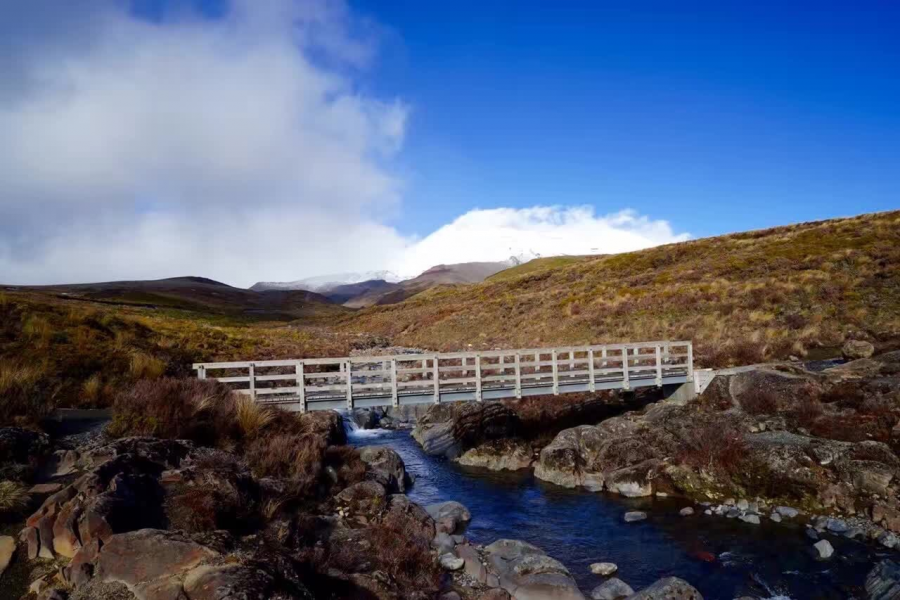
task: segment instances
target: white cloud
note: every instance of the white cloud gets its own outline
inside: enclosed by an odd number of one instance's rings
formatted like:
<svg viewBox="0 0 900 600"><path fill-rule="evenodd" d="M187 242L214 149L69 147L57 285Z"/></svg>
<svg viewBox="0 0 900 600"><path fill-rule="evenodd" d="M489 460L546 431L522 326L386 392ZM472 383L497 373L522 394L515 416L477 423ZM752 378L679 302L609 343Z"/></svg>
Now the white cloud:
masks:
<svg viewBox="0 0 900 600"><path fill-rule="evenodd" d="M624 213L599 218L585 208L546 207L472 211L421 240L406 238L374 216L398 213L405 186L393 164L403 144L410 109L402 100L361 93L356 79L376 54L377 27L356 17L336 0L234 0L226 16L213 20L187 12L168 13L160 23L141 20L123 10L124 3L89 0L76 4L31 0L27 3L0 3L0 129L0 282L28 284L201 275L244 286L259 280L292 280L321 273L385 269L413 275L437 263L506 259L510 254L533 251L544 255L628 250L679 239L667 224Z"/></svg>
<svg viewBox="0 0 900 600"><path fill-rule="evenodd" d="M688 239L688 234L675 234L668 222L659 220L653 221L632 211L624 211L604 216L596 216L591 207L538 206L524 209L501 208L470 211L421 240L411 245L391 269L403 273L418 273L436 264L481 261L497 261L520 255L531 256L578 255L625 252Z"/></svg>

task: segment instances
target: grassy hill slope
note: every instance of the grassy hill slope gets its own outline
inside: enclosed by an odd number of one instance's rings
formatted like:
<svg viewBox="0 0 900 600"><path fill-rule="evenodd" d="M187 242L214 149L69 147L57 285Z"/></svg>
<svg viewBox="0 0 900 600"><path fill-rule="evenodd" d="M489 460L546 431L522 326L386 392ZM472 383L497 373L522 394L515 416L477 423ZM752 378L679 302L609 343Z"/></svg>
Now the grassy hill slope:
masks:
<svg viewBox="0 0 900 600"><path fill-rule="evenodd" d="M368 308L342 320L342 329L386 336L394 343L446 350L471 348L524 347L665 339L694 339L697 362L710 366L747 363L810 353L829 354L848 337L865 337L884 342L900 338L900 211L896 211L709 238L624 254L541 260L503 271L478 285L442 286L417 295L397 305Z"/></svg>

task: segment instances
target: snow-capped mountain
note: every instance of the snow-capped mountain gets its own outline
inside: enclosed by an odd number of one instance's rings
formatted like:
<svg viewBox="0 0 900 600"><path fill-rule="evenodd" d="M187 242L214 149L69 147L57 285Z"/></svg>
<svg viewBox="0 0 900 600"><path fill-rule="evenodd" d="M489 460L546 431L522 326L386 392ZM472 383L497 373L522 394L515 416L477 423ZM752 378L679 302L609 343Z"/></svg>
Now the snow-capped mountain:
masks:
<svg viewBox="0 0 900 600"><path fill-rule="evenodd" d="M405 278L390 271L383 270L366 272L330 274L312 277L290 282L258 282L249 289L256 291L279 290L304 290L323 293L340 286L374 280L381 280L396 284Z"/></svg>

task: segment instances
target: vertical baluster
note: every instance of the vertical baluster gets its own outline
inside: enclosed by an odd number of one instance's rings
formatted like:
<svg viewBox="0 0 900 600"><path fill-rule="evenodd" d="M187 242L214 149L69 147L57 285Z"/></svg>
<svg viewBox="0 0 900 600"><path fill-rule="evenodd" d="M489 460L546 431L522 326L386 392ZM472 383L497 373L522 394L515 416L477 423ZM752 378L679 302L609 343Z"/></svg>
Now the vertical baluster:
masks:
<svg viewBox="0 0 900 600"><path fill-rule="evenodd" d="M694 374L693 373L693 355L692 342L687 342L687 381L693 381Z"/></svg>
<svg viewBox="0 0 900 600"><path fill-rule="evenodd" d="M516 398L522 398L521 374L520 353L516 350L515 357L515 392Z"/></svg>
<svg viewBox="0 0 900 600"><path fill-rule="evenodd" d="M392 407L399 407L399 397L397 381L397 363L396 359L391 359L391 366L392 398Z"/></svg>
<svg viewBox="0 0 900 600"><path fill-rule="evenodd" d="M476 401L481 402L482 400L482 381L481 362L481 358L480 354L476 354L475 359L475 365Z"/></svg>
<svg viewBox="0 0 900 600"><path fill-rule="evenodd" d="M552 372L553 392L554 396L559 394L558 366L557 352L554 348L551 352L552 362Z"/></svg>
<svg viewBox="0 0 900 600"><path fill-rule="evenodd" d="M621 351L622 355L623 381L623 390L630 390L629 375L629 350L627 347L623 346Z"/></svg>
<svg viewBox="0 0 900 600"><path fill-rule="evenodd" d="M354 407L353 405L352 388L352 364L350 361L346 361L341 367L345 374L346 378L346 395L347 409L352 411Z"/></svg>
<svg viewBox="0 0 900 600"><path fill-rule="evenodd" d="M304 366L302 361L297 361L295 364L295 376L301 410L304 414L307 410L307 406L305 392L305 383Z"/></svg>
<svg viewBox="0 0 900 600"><path fill-rule="evenodd" d="M437 355L433 358L434 400L436 404L440 403L440 382L439 363L439 359Z"/></svg>
<svg viewBox="0 0 900 600"><path fill-rule="evenodd" d="M589 347L588 352L589 380L589 388L590 392L596 392L595 377L594 349Z"/></svg>
<svg viewBox="0 0 900 600"><path fill-rule="evenodd" d="M655 350L656 372L656 382L657 386L662 386L662 358L661 347L658 345L656 345Z"/></svg>
<svg viewBox="0 0 900 600"><path fill-rule="evenodd" d="M251 398L256 401L255 370L255 365L252 363L250 363L248 369L249 389Z"/></svg>

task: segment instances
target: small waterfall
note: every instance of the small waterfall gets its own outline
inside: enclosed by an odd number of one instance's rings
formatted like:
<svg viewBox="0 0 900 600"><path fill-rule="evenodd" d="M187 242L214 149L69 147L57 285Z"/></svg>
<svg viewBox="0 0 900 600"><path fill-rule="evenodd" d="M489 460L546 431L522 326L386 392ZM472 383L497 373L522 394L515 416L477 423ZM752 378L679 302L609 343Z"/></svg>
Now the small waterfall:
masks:
<svg viewBox="0 0 900 600"><path fill-rule="evenodd" d="M345 432L348 439L355 439L380 436L388 432L388 430L380 429L363 429L357 424L347 409L336 411L341 415Z"/></svg>

